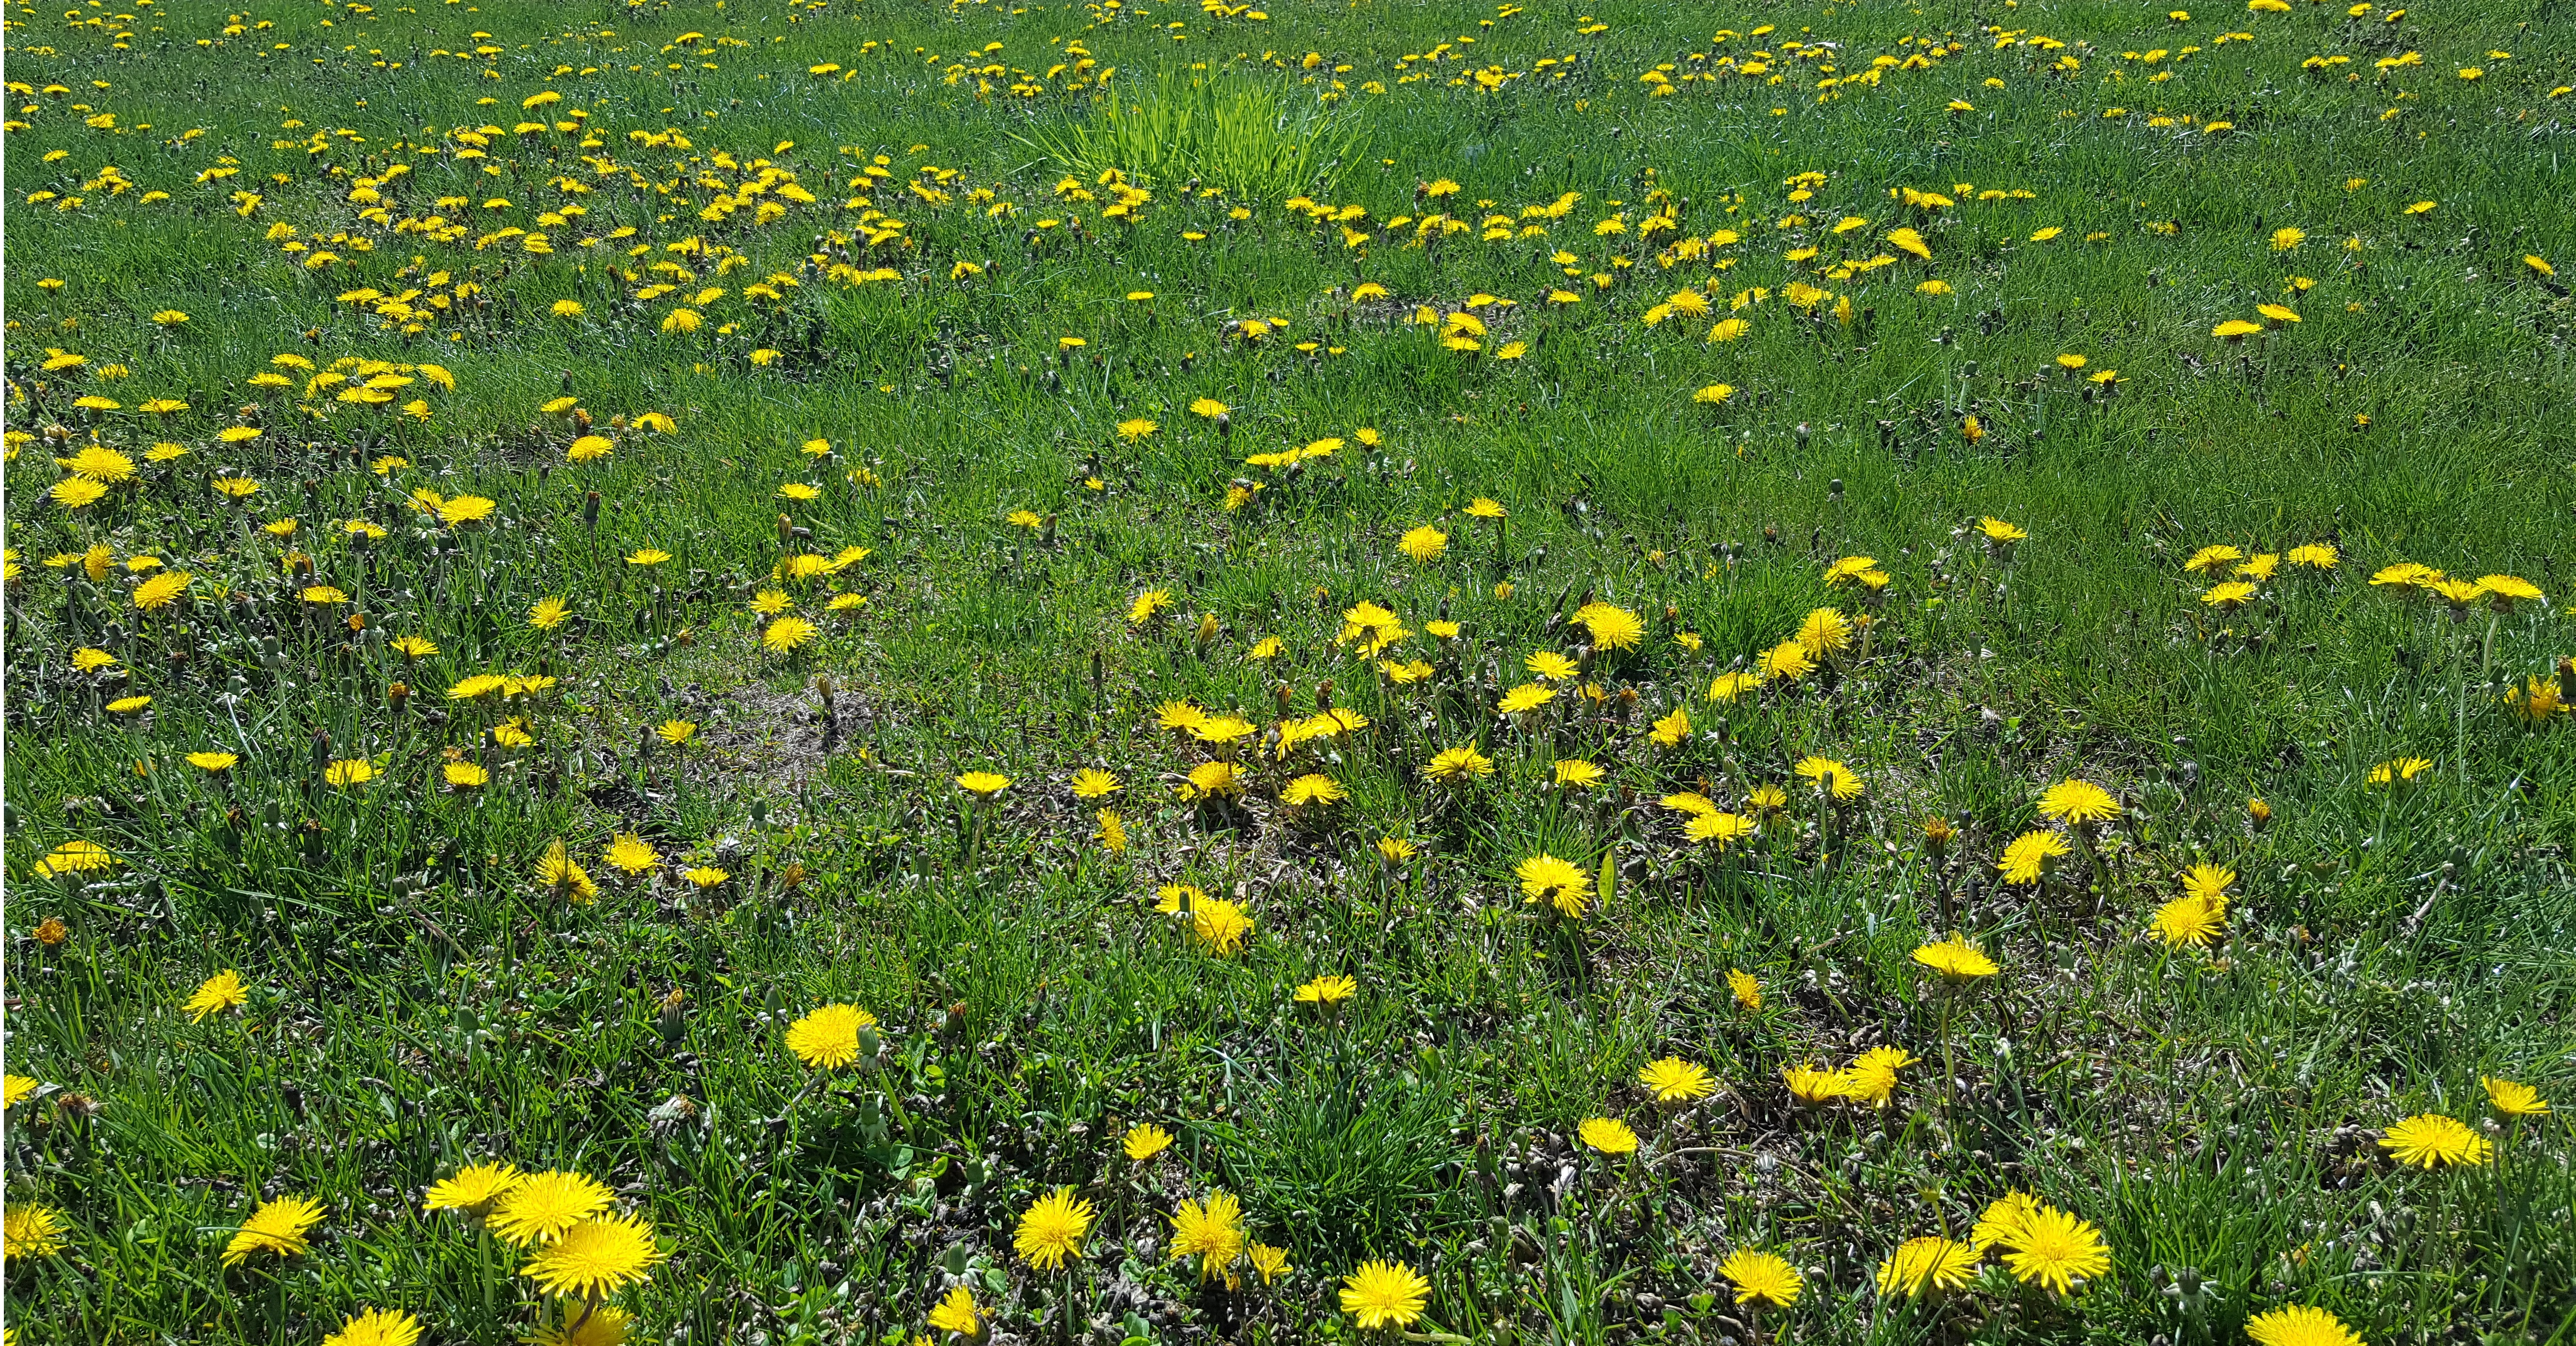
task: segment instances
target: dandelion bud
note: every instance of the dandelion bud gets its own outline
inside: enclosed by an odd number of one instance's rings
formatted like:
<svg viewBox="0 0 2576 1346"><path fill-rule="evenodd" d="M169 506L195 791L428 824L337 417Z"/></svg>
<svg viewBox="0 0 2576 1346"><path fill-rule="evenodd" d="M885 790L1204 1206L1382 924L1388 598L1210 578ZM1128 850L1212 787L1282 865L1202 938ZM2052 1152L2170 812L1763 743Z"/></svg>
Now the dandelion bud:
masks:
<svg viewBox="0 0 2576 1346"><path fill-rule="evenodd" d="M1221 437L1230 436L1231 424L1230 413L1218 415L1215 422L1217 430Z"/></svg>
<svg viewBox="0 0 2576 1346"><path fill-rule="evenodd" d="M783 513L777 516L776 522L777 532L780 542L784 544L792 538L794 526L792 519L787 515Z"/></svg>
<svg viewBox="0 0 2576 1346"><path fill-rule="evenodd" d="M2556 670L2562 704L2576 705L2576 657L2562 657L2557 662Z"/></svg>
<svg viewBox="0 0 2576 1346"><path fill-rule="evenodd" d="M592 416L584 409L576 407L573 411L571 418L577 431L583 433L587 433L592 429L594 422Z"/></svg>
<svg viewBox="0 0 2576 1346"><path fill-rule="evenodd" d="M1277 704L1280 717L1284 720L1293 710L1293 686L1283 681L1274 686L1274 698Z"/></svg>
<svg viewBox="0 0 2576 1346"><path fill-rule="evenodd" d="M1779 530L1776 525L1766 525L1763 531L1763 537L1766 544L1777 545L1781 540Z"/></svg>
<svg viewBox="0 0 2576 1346"><path fill-rule="evenodd" d="M406 707L411 690L405 682L395 680L387 689L386 696L388 707L396 713L402 712Z"/></svg>
<svg viewBox="0 0 2576 1346"><path fill-rule="evenodd" d="M582 510L582 520L586 528L595 529L597 525L601 507L601 497L599 492L594 490L586 493Z"/></svg>
<svg viewBox="0 0 2576 1346"><path fill-rule="evenodd" d="M2264 800L2258 797L2250 800L2247 806L2247 812L2253 826L2259 830L2271 820L2272 811Z"/></svg>
<svg viewBox="0 0 2576 1346"><path fill-rule="evenodd" d="M1318 712L1331 710L1334 685L1333 680L1327 678L1318 684L1315 695L1315 701Z"/></svg>
<svg viewBox="0 0 2576 1346"><path fill-rule="evenodd" d="M1936 859L1945 857L1956 834L1956 828L1947 818L1936 816L1926 820L1922 826L1926 847Z"/></svg>
<svg viewBox="0 0 2576 1346"><path fill-rule="evenodd" d="M875 1025L863 1025L858 1031L858 1063L862 1069L874 1070L881 1048L881 1043Z"/></svg>
<svg viewBox="0 0 2576 1346"><path fill-rule="evenodd" d="M685 1030L683 1011L687 999L684 990L674 987L660 1002L658 1017L658 1026L666 1042L676 1044L681 1040Z"/></svg>

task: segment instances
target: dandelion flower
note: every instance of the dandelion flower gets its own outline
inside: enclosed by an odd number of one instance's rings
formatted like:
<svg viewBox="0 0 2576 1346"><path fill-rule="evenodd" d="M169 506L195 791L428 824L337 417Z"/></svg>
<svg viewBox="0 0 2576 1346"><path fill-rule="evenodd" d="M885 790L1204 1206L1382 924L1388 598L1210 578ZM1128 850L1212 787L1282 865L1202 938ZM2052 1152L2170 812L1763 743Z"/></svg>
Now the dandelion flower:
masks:
<svg viewBox="0 0 2576 1346"><path fill-rule="evenodd" d="M1734 1284L1736 1291L1734 1301L1737 1305L1762 1304L1785 1308L1795 1303L1803 1287L1802 1276L1789 1261L1773 1253L1740 1249L1729 1255L1717 1268L1718 1274Z"/></svg>
<svg viewBox="0 0 2576 1346"><path fill-rule="evenodd" d="M2073 849L2062 835L2049 831L2033 831L2021 834L2008 844L1997 866L2005 881L2014 884L2029 884L2038 882L2045 872L2050 861L2071 854Z"/></svg>
<svg viewBox="0 0 2576 1346"><path fill-rule="evenodd" d="M1202 1282L1214 1278L1243 1253L1247 1238L1241 1224L1240 1200L1225 1191L1212 1191L1202 1202L1182 1201L1171 1217L1173 1229L1168 1256L1174 1262L1198 1255Z"/></svg>
<svg viewBox="0 0 2576 1346"><path fill-rule="evenodd" d="M83 839L74 839L63 843L35 864L34 870L40 877L89 872L106 869L120 862L114 856L96 843Z"/></svg>
<svg viewBox="0 0 2576 1346"><path fill-rule="evenodd" d="M1316 773L1312 773L1295 778L1282 789L1280 797L1283 803L1300 807L1335 803L1347 798L1347 791L1328 776Z"/></svg>
<svg viewBox="0 0 2576 1346"><path fill-rule="evenodd" d="M861 1052L861 1033L878 1022L870 1012L851 1004L827 1004L793 1022L785 1033L785 1046L809 1066L825 1069L838 1069L857 1061Z"/></svg>
<svg viewBox="0 0 2576 1346"><path fill-rule="evenodd" d="M1014 1238L1015 1249L1031 1266L1040 1270L1057 1270L1069 1256L1078 1260L1082 1254L1081 1243L1095 1217L1092 1203L1075 1199L1072 1187L1065 1186L1033 1203L1021 1216Z"/></svg>
<svg viewBox="0 0 2576 1346"><path fill-rule="evenodd" d="M2197 896L2188 894L2161 905L2153 920L2153 931L2166 945L2174 947L2205 947L2217 941L2225 932L2224 909Z"/></svg>
<svg viewBox="0 0 2576 1346"><path fill-rule="evenodd" d="M82 477L68 477L54 484L48 492L51 499L68 509L79 509L96 502L106 496L108 488L98 482Z"/></svg>
<svg viewBox="0 0 2576 1346"><path fill-rule="evenodd" d="M213 1014L246 1006L248 997L239 974L231 969L226 969L203 981L183 1007L190 1015L192 1023L199 1023Z"/></svg>
<svg viewBox="0 0 2576 1346"><path fill-rule="evenodd" d="M1142 1163L1154 1157L1173 1143L1173 1134L1150 1122L1135 1125L1126 1132L1122 1142L1122 1150L1131 1162Z"/></svg>
<svg viewBox="0 0 2576 1346"><path fill-rule="evenodd" d="M1837 608L1825 607L1812 610L1802 623L1795 638L1798 644L1814 657L1821 659L1848 649L1852 642L1852 624Z"/></svg>
<svg viewBox="0 0 2576 1346"><path fill-rule="evenodd" d="M1253 931L1254 924L1241 905L1224 899L1211 898L1194 906L1192 917L1192 933L1200 944L1219 956L1229 955L1241 947Z"/></svg>
<svg viewBox="0 0 2576 1346"><path fill-rule="evenodd" d="M371 1309L345 1318L340 1330L325 1337L321 1346L415 1346L424 1332L422 1326L412 1314L398 1311Z"/></svg>
<svg viewBox="0 0 2576 1346"><path fill-rule="evenodd" d="M597 889L584 868L572 859L564 843L558 838L540 855L534 876L540 886L577 903L586 902L597 896Z"/></svg>
<svg viewBox="0 0 2576 1346"><path fill-rule="evenodd" d="M1955 935L1948 940L1919 946L1912 954L1914 961L1955 982L1994 976L1999 970L1998 965L1982 952L1967 944L1962 937Z"/></svg>
<svg viewBox="0 0 2576 1346"><path fill-rule="evenodd" d="M2418 776L2432 769L2433 763L2427 759L2412 756L2393 759L2374 766L2367 776L2368 784L2377 785L2411 782Z"/></svg>
<svg viewBox="0 0 2576 1346"><path fill-rule="evenodd" d="M44 1205L12 1203L7 1206L4 1220L0 1220L0 1257L12 1263L31 1257L51 1256L63 1249L67 1227L59 1211Z"/></svg>
<svg viewBox="0 0 2576 1346"><path fill-rule="evenodd" d="M978 1312L971 1293L964 1285L952 1287L946 1297L932 1309L927 1318L928 1325L939 1331L969 1338L977 1337L980 1327Z"/></svg>
<svg viewBox="0 0 2576 1346"><path fill-rule="evenodd" d="M1575 661L1556 651L1542 650L1531 653L1524 661L1525 669L1542 680L1563 681L1576 677L1580 670Z"/></svg>
<svg viewBox="0 0 2576 1346"><path fill-rule="evenodd" d="M1579 759L1559 759L1552 764L1553 783L1562 788L1579 789L1589 788L1603 780L1605 773L1601 767L1591 761Z"/></svg>
<svg viewBox="0 0 2576 1346"><path fill-rule="evenodd" d="M2071 1293L2075 1279L2100 1277L2110 1269L2110 1255L2099 1229L2089 1222L2052 1207L2042 1206L2023 1222L2017 1247L2003 1256L2008 1268L2021 1283L2039 1282L2061 1295Z"/></svg>
<svg viewBox="0 0 2576 1346"><path fill-rule="evenodd" d="M138 585L132 593L132 601L139 611L154 612L170 606L184 595L193 580L193 575L182 570L155 574Z"/></svg>
<svg viewBox="0 0 2576 1346"><path fill-rule="evenodd" d="M1187 778L1189 783L1183 794L1185 798L1196 799L1226 797L1240 794L1243 782L1236 764L1230 761L1217 760L1204 763L1192 769Z"/></svg>
<svg viewBox="0 0 2576 1346"><path fill-rule="evenodd" d="M1633 1153L1638 1148L1639 1140L1635 1132L1624 1121L1614 1118L1595 1117L1582 1120L1578 1129L1580 1139L1591 1148L1606 1155L1617 1156Z"/></svg>
<svg viewBox="0 0 2576 1346"><path fill-rule="evenodd" d="M1547 900L1561 913L1571 919L1581 919L1589 906L1590 879L1581 868L1567 861L1542 853L1523 860L1516 866L1515 875L1525 896L1532 900Z"/></svg>
<svg viewBox="0 0 2576 1346"><path fill-rule="evenodd" d="M1470 780L1493 775L1493 762L1470 745L1442 750L1424 768L1425 776L1439 784L1460 784Z"/></svg>
<svg viewBox="0 0 2576 1346"><path fill-rule="evenodd" d="M1707 702L1714 704L1732 704L1747 693L1759 690L1762 679L1759 674L1737 671L1731 671L1719 675L1714 679L1704 697Z"/></svg>
<svg viewBox="0 0 2576 1346"><path fill-rule="evenodd" d="M1639 1070L1639 1082L1661 1103L1685 1102L1708 1096L1716 1088L1713 1079L1706 1067L1674 1057L1666 1057L1650 1063Z"/></svg>
<svg viewBox="0 0 2576 1346"><path fill-rule="evenodd" d="M2293 1305L2256 1315L2248 1320L2245 1328L2248 1338L2259 1346L2366 1346L2365 1342L2329 1311L2311 1306Z"/></svg>
<svg viewBox="0 0 2576 1346"><path fill-rule="evenodd" d="M780 616L769 622L761 637L762 645L773 653L787 654L810 642L818 630L810 621L794 616Z"/></svg>
<svg viewBox="0 0 2576 1346"><path fill-rule="evenodd" d="M1796 640L1783 642L1762 653L1758 658L1756 667L1761 681L1783 680L1793 681L1814 670L1816 666L1813 655Z"/></svg>
<svg viewBox="0 0 2576 1346"><path fill-rule="evenodd" d="M1793 770L1801 777L1812 781L1819 792L1829 794L1836 802L1847 802L1860 796L1864 788L1859 778L1844 764L1836 760L1811 755L1798 762Z"/></svg>
<svg viewBox="0 0 2576 1346"><path fill-rule="evenodd" d="M2492 1143L2465 1124L2444 1114L2421 1114L2404 1119L2388 1128L2378 1143L2403 1166L2418 1166L2429 1169L2439 1166L2477 1166L2488 1162L2492 1156Z"/></svg>
<svg viewBox="0 0 2576 1346"><path fill-rule="evenodd" d="M1758 1012L1762 1006L1762 996L1759 981L1750 974L1740 969L1731 969L1726 973L1731 995L1738 1008L1748 1012Z"/></svg>
<svg viewBox="0 0 2576 1346"><path fill-rule="evenodd" d="M2550 1114L2550 1106L2531 1085L2480 1075L2480 1084L2487 1094L2494 1112L2507 1119Z"/></svg>
<svg viewBox="0 0 2576 1346"><path fill-rule="evenodd" d="M955 783L963 790L981 799L989 799L1011 786L1011 778L992 772L978 770L962 773L955 778Z"/></svg>
<svg viewBox="0 0 2576 1346"><path fill-rule="evenodd" d="M525 1176L515 1165L505 1162L465 1165L449 1178L432 1185L425 1194L423 1211L457 1210L477 1214L518 1186Z"/></svg>
<svg viewBox="0 0 2576 1346"><path fill-rule="evenodd" d="M2118 815L2117 801L2100 786L2077 779L2069 779L2046 789L2039 802L2038 810L2042 816L2058 822L2073 824L2091 824L2106 821Z"/></svg>
<svg viewBox="0 0 2576 1346"><path fill-rule="evenodd" d="M1311 1004L1323 1009L1332 1009L1352 999L1358 988L1357 980L1347 975L1328 975L1317 977L1296 988L1293 999L1300 1004Z"/></svg>
<svg viewBox="0 0 2576 1346"><path fill-rule="evenodd" d="M1964 1289L1977 1260L1975 1252L1967 1246L1942 1237L1933 1236L1909 1239L1876 1269L1875 1282L1882 1296L1900 1294L1917 1300L1938 1291Z"/></svg>
<svg viewBox="0 0 2576 1346"><path fill-rule="evenodd" d="M614 838L603 857L604 863L630 876L636 876L649 872L661 863L657 850L636 833L621 833Z"/></svg>
<svg viewBox="0 0 2576 1346"><path fill-rule="evenodd" d="M255 1253L266 1252L282 1258L300 1255L310 1247L306 1234L324 1218L324 1207L308 1198L290 1195L273 1198L260 1205L231 1238L221 1258L226 1267L242 1265Z"/></svg>
<svg viewBox="0 0 2576 1346"><path fill-rule="evenodd" d="M1361 1331L1372 1331L1384 1326L1409 1327L1421 1317L1429 1292L1429 1283L1408 1265L1370 1260L1345 1279L1339 1295L1343 1311L1354 1316Z"/></svg>
<svg viewBox="0 0 2576 1346"><path fill-rule="evenodd" d="M597 1300L626 1286L648 1280L650 1268L663 1259L650 1224L633 1214L588 1220L574 1226L535 1253L520 1270L544 1293Z"/></svg>
<svg viewBox="0 0 2576 1346"><path fill-rule="evenodd" d="M1435 527L1425 524L1414 528L1405 533L1399 541L1398 547L1405 555L1418 562L1427 563L1437 559L1446 551L1448 536Z"/></svg>
<svg viewBox="0 0 2576 1346"><path fill-rule="evenodd" d="M1121 786L1118 776L1103 770L1086 768L1075 772L1070 781L1072 791L1076 798L1087 800L1102 798L1119 790Z"/></svg>
<svg viewBox="0 0 2576 1346"><path fill-rule="evenodd" d="M1151 589L1141 592L1134 601L1128 616L1131 625L1142 626L1172 602L1172 594L1166 589Z"/></svg>
<svg viewBox="0 0 2576 1346"><path fill-rule="evenodd" d="M1643 639L1644 623L1635 613L1608 603L1594 602L1578 610L1571 620L1588 628L1596 647L1611 650L1623 650L1635 647Z"/></svg>
<svg viewBox="0 0 2576 1346"><path fill-rule="evenodd" d="M1848 1096L1854 1101L1882 1107L1889 1102L1899 1079L1898 1070L1920 1063L1917 1058L1899 1046L1879 1046L1861 1054L1846 1072Z"/></svg>
<svg viewBox="0 0 2576 1346"><path fill-rule="evenodd" d="M1759 826L1755 820L1732 812L1713 810L1694 813L1685 825L1684 831L1687 839L1696 843L1711 843L1722 854L1735 842L1755 833Z"/></svg>
<svg viewBox="0 0 2576 1346"><path fill-rule="evenodd" d="M610 1188L577 1171L549 1170L526 1175L499 1196L490 1223L495 1235L516 1248L551 1242L563 1236L566 1231L607 1209L614 1198Z"/></svg>
<svg viewBox="0 0 2576 1346"><path fill-rule="evenodd" d="M1794 1100L1801 1104L1813 1106L1848 1098L1851 1078L1843 1071L1825 1069L1810 1065L1782 1067L1781 1075Z"/></svg>

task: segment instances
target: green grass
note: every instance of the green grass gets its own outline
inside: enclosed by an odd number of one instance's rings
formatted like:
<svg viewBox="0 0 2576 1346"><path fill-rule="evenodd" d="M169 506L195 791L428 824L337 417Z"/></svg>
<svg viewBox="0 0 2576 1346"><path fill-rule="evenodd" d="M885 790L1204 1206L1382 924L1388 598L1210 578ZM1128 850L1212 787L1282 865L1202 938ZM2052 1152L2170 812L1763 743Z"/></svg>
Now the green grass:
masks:
<svg viewBox="0 0 2576 1346"><path fill-rule="evenodd" d="M1011 1341L1286 1342L1362 1337L1335 1291L1364 1260L1406 1262L1430 1282L1423 1331L1499 1342L2240 1341L2251 1314L2320 1304L2374 1345L2575 1335L2575 756L2566 715L2528 727L2502 701L2576 650L2562 613L2576 488L2567 453L2575 218L2561 180L2576 38L2550 5L2405 14L2106 6L1284 4L1274 11L860 2L225 7L178 1L7 15L7 1067L42 1090L8 1111L7 1205L60 1212L62 1249L8 1259L7 1321L23 1342L318 1341L363 1307L414 1312L436 1342L515 1342L544 1311L515 1254L422 1195L468 1161L581 1169L653 1225L670 1260L617 1298L642 1341L903 1342L957 1283ZM2019 1285L1994 1258L1938 1303L1881 1295L1873 1272L1908 1237L1965 1232L2008 1189L2098 1224L2113 1265L2070 1298ZM1157 725L1172 700L1272 725L1321 701L1372 723L1291 754L1247 746L1238 802L1175 793L1214 751ZM2486 1118L2481 1075L2530 1082L2562 1110L2498 1132L2496 1164L2399 1169L2376 1140L2410 1114ZM1173 1209L1222 1187L1295 1269L1229 1289L1170 1259ZM1996 858L2069 776L2109 788L2121 811L2039 887L2000 884ZM1493 709L1534 650L1577 651L1587 597L1639 614L1646 630L1522 724ZM1730 707L1703 695L1828 605L1874 618L1866 646ZM1780 1071L1891 1044L1915 1053L1887 1108L1793 1106ZM2183 562L2213 543L2270 553L2326 540L2341 554L2222 612ZM833 1001L878 1015L882 1057L819 1082L781 1043L787 1024ZM1046 1274L1012 1252L1018 1213L1064 1184L1098 1208L1084 1258ZM2223 945L2168 950L2150 924L2196 862L2237 872ZM2531 580L2550 601L2466 609L2368 581L2396 561ZM1691 789L1737 809L1764 783L1791 800L1762 835L1716 857L1658 800ZM289 1193L327 1208L306 1254L220 1263L254 1205ZM1737 1248L1776 1249L1808 1274L1797 1306L1752 1317L1714 1268ZM1168 883L1245 905L1253 937L1218 957L1152 907ZM1431 678L1398 686L1341 635L1363 599L1397 612ZM1950 1008L1912 950L1958 930L2003 969ZM1597 877L1582 921L1524 902L1514 866L1544 852ZM137 472L76 509L48 496L93 438ZM1661 1109L1636 1072L1668 1054L1710 1067L1712 1098ZM310 381L338 361L412 380L375 408ZM1793 772L1811 754L1847 762L1864 794L1830 809ZM762 648L764 590L819 629L792 655ZM601 891L571 904L535 876L559 840ZM411 503L417 490L494 501L489 519L450 526ZM229 968L250 1001L193 1024L183 1002ZM528 697L449 698L482 672L557 679ZM978 823L951 778L973 769L1014 780ZM1823 579L1848 555L1878 558L1883 602ZM2301 319L2233 344L2212 331L2263 303ZM1451 788L1424 769L1471 743L1495 773ZM141 613L134 589L169 570L195 577L183 602ZM1344 973L1360 991L1328 1020L1293 990ZM1575 1139L1603 1115L1645 1138L1617 1160ZM1482 294L1479 345L1445 349L1440 325ZM1349 798L1292 811L1283 787L1314 771ZM38 868L71 840L115 857L74 876ZM661 857L636 878L602 858L628 832ZM1119 1153L1138 1122L1178 1135L1145 1166ZM1244 462L1332 437L1342 448L1288 468ZM1568 758L1605 769L1588 792L1548 784ZM1076 799L1079 768L1118 773L1114 799ZM1429 562L1396 545L1425 522L1449 536ZM2402 756L2432 765L2395 789L2368 777ZM800 580L784 557L869 555Z"/></svg>

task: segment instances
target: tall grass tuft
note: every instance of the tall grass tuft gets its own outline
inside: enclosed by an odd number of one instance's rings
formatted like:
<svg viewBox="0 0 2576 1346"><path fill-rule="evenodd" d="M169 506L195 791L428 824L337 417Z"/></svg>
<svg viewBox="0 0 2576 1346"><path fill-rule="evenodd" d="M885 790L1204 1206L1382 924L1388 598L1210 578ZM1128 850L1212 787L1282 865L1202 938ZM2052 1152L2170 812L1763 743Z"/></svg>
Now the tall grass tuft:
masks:
<svg viewBox="0 0 2576 1346"><path fill-rule="evenodd" d="M1065 171L1091 180L1113 168L1148 188L1166 188L1194 180L1242 199L1273 200L1300 193L1328 195L1366 146L1365 128L1280 81L1255 75L1165 71L1142 96L1107 90L1085 111L1013 136Z"/></svg>

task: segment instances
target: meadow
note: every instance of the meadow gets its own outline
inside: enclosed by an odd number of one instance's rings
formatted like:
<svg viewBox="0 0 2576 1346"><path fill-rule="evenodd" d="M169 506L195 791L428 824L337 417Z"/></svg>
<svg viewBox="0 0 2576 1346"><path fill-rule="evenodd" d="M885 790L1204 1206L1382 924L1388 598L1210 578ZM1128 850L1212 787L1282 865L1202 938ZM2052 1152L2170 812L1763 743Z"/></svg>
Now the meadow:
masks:
<svg viewBox="0 0 2576 1346"><path fill-rule="evenodd" d="M2575 364L2576 26L2560 3L1675 2L678 0L69 0L8 7L6 29L5 1307L8 1343L888 1345L2094 1343L2576 1343L2576 626Z"/></svg>

